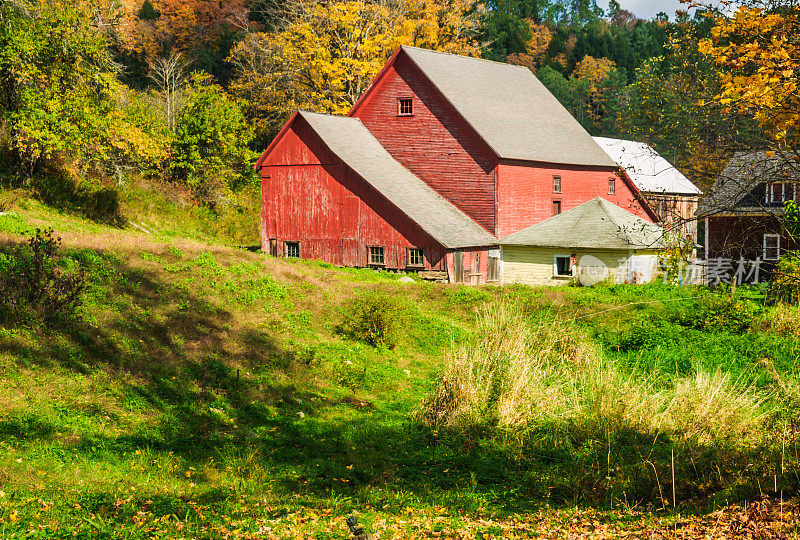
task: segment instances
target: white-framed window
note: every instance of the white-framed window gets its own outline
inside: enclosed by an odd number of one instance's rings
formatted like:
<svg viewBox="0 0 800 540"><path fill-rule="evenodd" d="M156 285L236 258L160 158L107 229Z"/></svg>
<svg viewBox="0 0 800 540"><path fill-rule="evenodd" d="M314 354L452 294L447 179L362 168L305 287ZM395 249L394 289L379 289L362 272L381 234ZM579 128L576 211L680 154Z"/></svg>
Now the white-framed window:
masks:
<svg viewBox="0 0 800 540"><path fill-rule="evenodd" d="M553 193L561 193L562 191L561 176L559 175L554 175L553 178Z"/></svg>
<svg viewBox="0 0 800 540"><path fill-rule="evenodd" d="M383 246L368 246L369 264L371 265L385 265L385 252Z"/></svg>
<svg viewBox="0 0 800 540"><path fill-rule="evenodd" d="M300 258L300 243L296 241L288 241L284 243L284 256L292 258Z"/></svg>
<svg viewBox="0 0 800 540"><path fill-rule="evenodd" d="M768 261L776 261L780 259L780 242L781 238L779 234L764 234L763 241L763 260Z"/></svg>
<svg viewBox="0 0 800 540"><path fill-rule="evenodd" d="M608 194L612 195L616 193L616 178L611 177L608 181Z"/></svg>
<svg viewBox="0 0 800 540"><path fill-rule="evenodd" d="M413 116L413 98L398 98L398 116Z"/></svg>
<svg viewBox="0 0 800 540"><path fill-rule="evenodd" d="M407 266L412 267L423 267L424 263L423 250L420 248L408 248L408 255Z"/></svg>
<svg viewBox="0 0 800 540"><path fill-rule="evenodd" d="M799 191L796 183L792 182L775 182L767 185L766 196L766 203L771 203L780 204L786 202L786 201L797 200L798 192Z"/></svg>
<svg viewBox="0 0 800 540"><path fill-rule="evenodd" d="M554 255L554 261L553 270L554 276L563 277L572 277L571 255Z"/></svg>

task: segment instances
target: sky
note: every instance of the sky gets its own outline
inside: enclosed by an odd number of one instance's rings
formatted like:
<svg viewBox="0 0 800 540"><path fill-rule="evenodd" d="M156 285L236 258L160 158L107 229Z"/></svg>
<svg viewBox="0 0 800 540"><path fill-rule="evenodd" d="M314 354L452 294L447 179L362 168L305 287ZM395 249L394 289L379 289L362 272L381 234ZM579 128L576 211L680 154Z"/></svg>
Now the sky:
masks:
<svg viewBox="0 0 800 540"><path fill-rule="evenodd" d="M686 9L686 4L682 5L679 0L618 0L621 8L630 11L639 18L650 19L658 13L662 11L666 13L673 19L675 11L679 9ZM607 9L608 4L607 0L598 0L597 5L603 9Z"/></svg>

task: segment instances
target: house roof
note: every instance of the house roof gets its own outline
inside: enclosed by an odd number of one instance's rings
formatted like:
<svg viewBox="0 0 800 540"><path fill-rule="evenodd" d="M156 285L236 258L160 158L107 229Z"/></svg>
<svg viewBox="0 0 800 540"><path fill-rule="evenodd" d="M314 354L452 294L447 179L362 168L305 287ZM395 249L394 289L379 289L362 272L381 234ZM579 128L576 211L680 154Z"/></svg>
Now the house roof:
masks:
<svg viewBox="0 0 800 540"><path fill-rule="evenodd" d="M498 240L451 203L445 199L393 158L357 118L333 116L299 111L299 115L310 125L328 148L361 177L441 244L448 248L495 245Z"/></svg>
<svg viewBox="0 0 800 540"><path fill-rule="evenodd" d="M800 165L789 156L775 154L770 156L764 151L755 151L751 152L737 152L726 165L713 187L698 207L698 215L703 216L726 214L782 214L783 205L767 205L766 200L766 192L765 183L775 181L800 181Z"/></svg>
<svg viewBox="0 0 800 540"><path fill-rule="evenodd" d="M616 163L599 147L587 132L546 88L528 68L469 57L437 52L403 45L402 50L495 152L500 158L561 164L616 167Z"/></svg>
<svg viewBox="0 0 800 540"><path fill-rule="evenodd" d="M592 137L598 144L618 166L624 170L640 191L651 193L663 193L689 195L699 195L703 193L694 184L646 143L627 140L599 137Z"/></svg>
<svg viewBox="0 0 800 540"><path fill-rule="evenodd" d="M602 198L598 197L546 220L499 240L500 245L515 245L572 248L582 248L620 250L641 249L658 249L663 247L663 229L656 225L625 210Z"/></svg>

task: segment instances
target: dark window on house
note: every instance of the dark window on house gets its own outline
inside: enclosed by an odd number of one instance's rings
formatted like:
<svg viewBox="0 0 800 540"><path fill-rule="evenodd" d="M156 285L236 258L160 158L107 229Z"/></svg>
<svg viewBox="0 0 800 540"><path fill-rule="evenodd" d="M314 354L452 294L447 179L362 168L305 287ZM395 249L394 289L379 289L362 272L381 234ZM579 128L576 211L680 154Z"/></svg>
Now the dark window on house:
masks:
<svg viewBox="0 0 800 540"><path fill-rule="evenodd" d="M418 248L410 248L408 251L408 257L407 266L412 267L420 267L424 266L423 250Z"/></svg>
<svg viewBox="0 0 800 540"><path fill-rule="evenodd" d="M400 98L398 101L398 114L401 116L409 116L413 115L413 98Z"/></svg>
<svg viewBox="0 0 800 540"><path fill-rule="evenodd" d="M777 261L780 257L780 243L781 237L777 234L765 234L763 238L763 259L766 261Z"/></svg>
<svg viewBox="0 0 800 540"><path fill-rule="evenodd" d="M300 257L300 242L284 242L284 253L285 257L298 258Z"/></svg>
<svg viewBox="0 0 800 540"><path fill-rule="evenodd" d="M559 175L554 175L553 178L553 193L561 193L562 191L561 180L561 176Z"/></svg>
<svg viewBox="0 0 800 540"><path fill-rule="evenodd" d="M555 216L560 214L561 212L561 201L553 201L552 211L552 215Z"/></svg>
<svg viewBox="0 0 800 540"><path fill-rule="evenodd" d="M384 246L371 246L368 248L369 252L369 265L385 265Z"/></svg>
<svg viewBox="0 0 800 540"><path fill-rule="evenodd" d="M616 193L616 179L614 178L609 178L608 185L608 194L612 194L612 195Z"/></svg>
<svg viewBox="0 0 800 540"><path fill-rule="evenodd" d="M767 192L766 203L777 203L781 204L788 201L797 199L797 187L795 183L789 182L783 183L779 182L777 183L773 183L767 186Z"/></svg>
<svg viewBox="0 0 800 540"><path fill-rule="evenodd" d="M557 276L572 276L571 263L571 257L568 255L556 255L554 259L554 274Z"/></svg>

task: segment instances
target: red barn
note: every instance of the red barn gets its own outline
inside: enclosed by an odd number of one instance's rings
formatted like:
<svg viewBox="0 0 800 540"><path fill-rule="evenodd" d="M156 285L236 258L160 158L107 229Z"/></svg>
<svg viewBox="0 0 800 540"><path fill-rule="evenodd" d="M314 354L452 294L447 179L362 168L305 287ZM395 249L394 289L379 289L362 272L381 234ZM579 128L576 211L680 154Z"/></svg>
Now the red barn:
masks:
<svg viewBox="0 0 800 540"><path fill-rule="evenodd" d="M300 112L291 118L255 165L262 173L262 248L274 254L318 259L345 266L378 266L393 269L425 269L446 270L451 281L477 283L498 280L497 240L599 196L635 214L654 222L654 215L634 185L582 127L528 69L506 64L403 46L396 51L346 118Z"/></svg>

